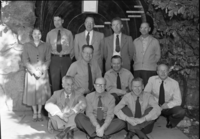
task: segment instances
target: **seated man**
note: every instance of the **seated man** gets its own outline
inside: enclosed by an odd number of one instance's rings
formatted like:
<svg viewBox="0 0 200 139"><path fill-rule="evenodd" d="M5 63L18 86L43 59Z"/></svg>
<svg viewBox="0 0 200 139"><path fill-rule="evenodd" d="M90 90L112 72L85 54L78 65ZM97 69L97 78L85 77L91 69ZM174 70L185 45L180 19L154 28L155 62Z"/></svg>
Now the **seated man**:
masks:
<svg viewBox="0 0 200 139"><path fill-rule="evenodd" d="M104 78L97 78L95 83L94 86L96 90L96 91L91 93L86 96L87 106L86 111L86 115L79 113L75 118L75 122L77 126L80 130L86 133L90 138L91 139L95 139L96 136L101 137L104 139L109 139L111 134L118 132L124 128L125 128L126 124L124 121L117 119L113 119L114 115L115 100L113 96L106 92L105 89L106 82Z"/></svg>
<svg viewBox="0 0 200 139"><path fill-rule="evenodd" d="M123 65L121 56L117 55L113 55L111 59L111 69L106 72L104 76L105 79L107 83L106 86L107 91L112 94L115 98L115 103L118 104L121 99L120 98L128 92L130 91L130 85L133 78L133 77L132 73L128 70L124 68L122 68L122 64Z"/></svg>
<svg viewBox="0 0 200 139"><path fill-rule="evenodd" d="M152 132L153 126L155 121L154 121L160 114L161 113L160 108L155 100L151 94L143 92L144 85L143 84L143 80L140 78L136 78L132 80L132 92L129 93L125 95L116 107L115 106L114 112L118 117L118 118L123 120L127 122L128 129L127 130L129 131L125 139L132 139L132 138L136 133L139 138L140 139L149 139L147 135L145 135L151 132ZM127 108L122 110L127 104Z"/></svg>
<svg viewBox="0 0 200 139"><path fill-rule="evenodd" d="M48 129L50 132L54 130L61 131L60 133L56 135L56 139L63 139L66 135L67 137L67 139L74 139L72 129L76 127L74 120L75 117L77 113L82 112L85 110L86 106L86 101L84 97L81 94L78 89L75 93L74 85L74 81L73 77L69 76L64 76L62 79L62 85L64 89L60 90L54 92L53 96L46 102L45 109L49 112L50 116L50 119L48 125Z"/></svg>
<svg viewBox="0 0 200 139"><path fill-rule="evenodd" d="M94 90L93 84L97 77L102 77L102 75L101 70L95 59L93 59L94 49L92 45L83 45L82 48L82 57L75 62L71 64L71 65L67 73L67 75L74 77L75 81L75 85L78 87L80 87L85 90L84 93L84 95L86 95Z"/></svg>
<svg viewBox="0 0 200 139"><path fill-rule="evenodd" d="M153 76L149 78L148 82L144 90L144 91L152 94L155 98L157 102L161 108L162 109L161 114L167 118L167 128L172 128L174 127L184 118L185 114L185 110L180 106L182 102L181 94L178 82L168 76L169 70L168 66L165 64L159 64L157 70L157 76Z"/></svg>

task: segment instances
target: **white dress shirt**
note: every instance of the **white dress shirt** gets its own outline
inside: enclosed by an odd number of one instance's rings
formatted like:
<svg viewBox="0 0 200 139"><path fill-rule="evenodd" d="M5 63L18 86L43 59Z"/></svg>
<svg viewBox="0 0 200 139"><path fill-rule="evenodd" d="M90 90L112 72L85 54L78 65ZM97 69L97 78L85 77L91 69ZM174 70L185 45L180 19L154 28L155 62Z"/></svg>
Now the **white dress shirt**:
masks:
<svg viewBox="0 0 200 139"><path fill-rule="evenodd" d="M180 93L179 83L175 80L169 77L166 78L168 79L165 79L163 84L165 93L165 103L167 103L168 108L172 108L176 106L180 106L182 102L181 91ZM162 81L159 76L155 75L157 76L154 76L150 77L146 86L144 90L144 92L151 93L155 98L158 103L159 98L159 94L160 86L162 82Z"/></svg>
<svg viewBox="0 0 200 139"><path fill-rule="evenodd" d="M91 45L92 41L93 33L93 29L91 32L90 30L89 37L89 45ZM87 36L88 32L89 31L85 30L85 39Z"/></svg>
<svg viewBox="0 0 200 139"><path fill-rule="evenodd" d="M116 34L114 33L113 46L113 55L117 55L121 56L121 49L120 52L116 52L116 36L117 34L119 38L120 50L121 48L121 37L122 33Z"/></svg>

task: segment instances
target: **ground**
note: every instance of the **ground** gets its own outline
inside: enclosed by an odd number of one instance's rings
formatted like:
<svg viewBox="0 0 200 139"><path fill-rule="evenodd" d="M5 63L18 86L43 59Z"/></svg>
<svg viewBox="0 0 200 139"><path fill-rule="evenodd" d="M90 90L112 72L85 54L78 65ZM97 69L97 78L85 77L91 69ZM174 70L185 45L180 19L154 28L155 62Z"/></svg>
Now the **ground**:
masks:
<svg viewBox="0 0 200 139"><path fill-rule="evenodd" d="M50 134L52 133L48 133L47 128L47 122L46 118L43 122L33 122L32 119L32 114L29 110L29 112L25 111L19 112L5 111L1 113L2 134L2 139L54 139L56 134L56 133ZM160 117L155 124L153 132L149 134L148 135L150 139L190 139L177 128L170 129L166 128L166 120L164 117ZM76 129L75 134L75 139L86 139L86 135L82 132ZM112 136L112 139L124 139L124 135L127 133L124 130ZM135 139L139 139L136 137L132 138Z"/></svg>

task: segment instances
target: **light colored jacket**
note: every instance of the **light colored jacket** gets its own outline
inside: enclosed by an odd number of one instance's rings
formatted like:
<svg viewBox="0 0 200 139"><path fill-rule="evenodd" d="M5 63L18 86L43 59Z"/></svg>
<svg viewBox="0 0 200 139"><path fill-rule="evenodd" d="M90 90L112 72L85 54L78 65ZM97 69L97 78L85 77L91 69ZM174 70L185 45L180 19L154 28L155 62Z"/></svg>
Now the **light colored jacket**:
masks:
<svg viewBox="0 0 200 139"><path fill-rule="evenodd" d="M134 70L142 70L155 71L157 66L157 62L158 62L161 56L160 47L160 45L157 39L156 40L153 36L149 35L148 44L145 52L143 55L143 47L142 40L141 36L137 38L133 41L134 49L134 58L133 56L134 64Z"/></svg>

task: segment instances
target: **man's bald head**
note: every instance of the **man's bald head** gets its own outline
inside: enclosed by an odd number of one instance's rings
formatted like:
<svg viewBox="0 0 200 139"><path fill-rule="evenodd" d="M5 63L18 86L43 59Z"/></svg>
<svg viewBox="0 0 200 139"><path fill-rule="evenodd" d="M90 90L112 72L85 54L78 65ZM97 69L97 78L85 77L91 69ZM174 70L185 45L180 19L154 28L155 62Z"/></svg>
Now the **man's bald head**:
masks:
<svg viewBox="0 0 200 139"><path fill-rule="evenodd" d="M102 77L100 77L96 79L94 86L97 93L101 93L105 92L106 80Z"/></svg>

